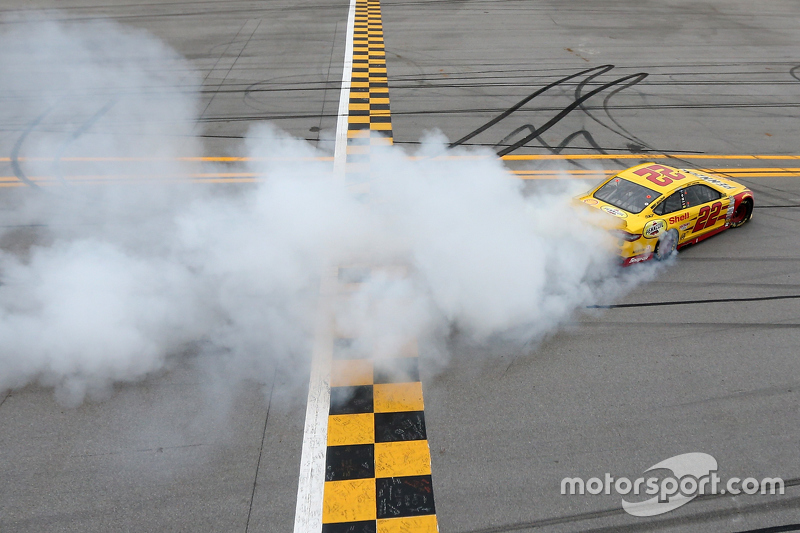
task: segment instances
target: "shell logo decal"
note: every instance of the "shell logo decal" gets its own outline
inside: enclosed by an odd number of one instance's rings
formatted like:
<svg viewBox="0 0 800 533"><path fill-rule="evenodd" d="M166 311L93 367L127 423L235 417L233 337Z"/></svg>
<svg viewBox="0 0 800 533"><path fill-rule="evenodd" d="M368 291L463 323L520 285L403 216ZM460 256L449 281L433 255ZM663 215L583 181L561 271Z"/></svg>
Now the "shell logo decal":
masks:
<svg viewBox="0 0 800 533"><path fill-rule="evenodd" d="M587 198L583 200L584 203L588 205L595 205L599 202L596 200L591 198Z"/></svg>
<svg viewBox="0 0 800 533"><path fill-rule="evenodd" d="M604 206L603 205L602 210L614 216L621 218L625 218L627 217L627 213L619 209L612 207L608 206Z"/></svg>
<svg viewBox="0 0 800 533"><path fill-rule="evenodd" d="M666 229L667 225L666 221L658 219L648 222L644 227L643 232L643 236L648 239L657 237L663 233Z"/></svg>

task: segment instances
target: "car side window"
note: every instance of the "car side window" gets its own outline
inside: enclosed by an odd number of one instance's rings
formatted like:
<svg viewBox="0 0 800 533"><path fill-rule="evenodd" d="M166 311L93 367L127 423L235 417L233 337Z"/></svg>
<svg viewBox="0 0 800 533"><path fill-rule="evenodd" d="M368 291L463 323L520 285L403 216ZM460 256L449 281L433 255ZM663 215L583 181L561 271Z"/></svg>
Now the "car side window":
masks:
<svg viewBox="0 0 800 533"><path fill-rule="evenodd" d="M677 191L668 197L657 206L654 208L654 212L659 215L663 215L683 209L683 203L681 197L681 191Z"/></svg>
<svg viewBox="0 0 800 533"><path fill-rule="evenodd" d="M696 184L688 187L684 192L684 196L687 207L695 207L711 201L718 200L721 196L721 194L715 190L703 184Z"/></svg>

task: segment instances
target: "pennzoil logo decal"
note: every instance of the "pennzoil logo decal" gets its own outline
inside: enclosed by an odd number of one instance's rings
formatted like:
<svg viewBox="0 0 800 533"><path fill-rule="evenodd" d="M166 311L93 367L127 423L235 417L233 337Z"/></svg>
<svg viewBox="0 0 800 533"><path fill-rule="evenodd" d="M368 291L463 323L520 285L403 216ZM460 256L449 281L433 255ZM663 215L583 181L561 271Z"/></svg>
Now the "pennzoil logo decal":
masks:
<svg viewBox="0 0 800 533"><path fill-rule="evenodd" d="M585 198L587 199L582 200L585 204L590 205L595 205L599 202L597 200L590 198Z"/></svg>
<svg viewBox="0 0 800 533"><path fill-rule="evenodd" d="M644 227L643 232L643 236L648 239L657 237L663 233L667 229L667 224L665 220L660 219L648 222Z"/></svg>
<svg viewBox="0 0 800 533"><path fill-rule="evenodd" d="M627 213L619 209L612 207L608 206L604 206L603 205L602 210L614 216L616 216L620 218L625 218L627 217Z"/></svg>

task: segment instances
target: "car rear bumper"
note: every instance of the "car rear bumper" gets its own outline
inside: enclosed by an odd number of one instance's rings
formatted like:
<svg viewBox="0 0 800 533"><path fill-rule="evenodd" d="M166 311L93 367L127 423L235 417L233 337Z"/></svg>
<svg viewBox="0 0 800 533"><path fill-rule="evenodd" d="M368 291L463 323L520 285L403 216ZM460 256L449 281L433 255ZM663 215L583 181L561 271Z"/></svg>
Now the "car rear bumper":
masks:
<svg viewBox="0 0 800 533"><path fill-rule="evenodd" d="M654 258L655 254L652 252L648 252L628 257L620 257L620 263L623 267L648 261Z"/></svg>

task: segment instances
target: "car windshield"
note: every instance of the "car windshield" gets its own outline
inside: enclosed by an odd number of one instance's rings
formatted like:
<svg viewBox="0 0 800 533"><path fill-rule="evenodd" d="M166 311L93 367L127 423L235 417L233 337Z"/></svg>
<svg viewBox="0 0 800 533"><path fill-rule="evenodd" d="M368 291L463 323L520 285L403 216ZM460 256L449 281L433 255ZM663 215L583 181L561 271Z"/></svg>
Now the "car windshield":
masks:
<svg viewBox="0 0 800 533"><path fill-rule="evenodd" d="M619 177L615 177L601 187L594 193L594 197L618 208L634 214L639 213L654 201L661 195L658 192Z"/></svg>

